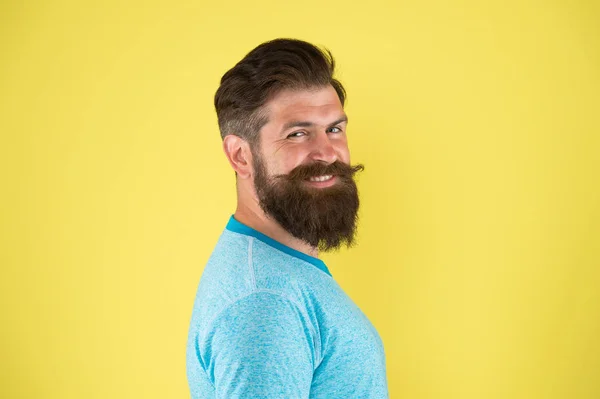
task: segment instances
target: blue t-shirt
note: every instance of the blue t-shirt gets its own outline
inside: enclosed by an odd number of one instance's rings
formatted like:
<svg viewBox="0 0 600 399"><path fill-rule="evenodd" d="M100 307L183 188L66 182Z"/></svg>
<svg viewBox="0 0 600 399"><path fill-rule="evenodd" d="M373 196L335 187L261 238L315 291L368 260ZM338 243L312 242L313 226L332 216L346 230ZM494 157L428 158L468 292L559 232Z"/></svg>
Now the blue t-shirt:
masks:
<svg viewBox="0 0 600 399"><path fill-rule="evenodd" d="M227 398L321 398L326 399L345 398L388 398L384 349L379 334L367 318L334 280L324 262L286 246L231 218L203 272L194 304L187 347L187 373L192 399Z"/></svg>

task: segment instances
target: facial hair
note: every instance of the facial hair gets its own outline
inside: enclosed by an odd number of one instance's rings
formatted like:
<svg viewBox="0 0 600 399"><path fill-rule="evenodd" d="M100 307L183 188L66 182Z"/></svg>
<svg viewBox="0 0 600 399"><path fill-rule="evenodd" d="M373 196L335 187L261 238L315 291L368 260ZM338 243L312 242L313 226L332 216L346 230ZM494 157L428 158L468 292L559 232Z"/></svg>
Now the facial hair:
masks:
<svg viewBox="0 0 600 399"><path fill-rule="evenodd" d="M272 218L293 236L322 251L338 250L343 244L350 248L355 242L355 236L358 218L359 200L357 187L353 178L354 174L364 169L364 165L351 166L339 161L329 164L319 162L298 166L287 174L269 177L262 158L255 153L252 159L255 172L254 182L260 206L267 216ZM332 175L337 179L333 186L321 188L313 187L308 183L309 177Z"/></svg>

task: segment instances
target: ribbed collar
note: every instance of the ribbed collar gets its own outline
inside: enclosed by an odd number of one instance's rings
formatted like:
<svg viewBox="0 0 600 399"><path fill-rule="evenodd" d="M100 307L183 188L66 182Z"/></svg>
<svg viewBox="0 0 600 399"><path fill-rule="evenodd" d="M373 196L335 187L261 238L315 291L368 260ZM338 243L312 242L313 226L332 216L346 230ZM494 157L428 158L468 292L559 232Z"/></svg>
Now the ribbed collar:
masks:
<svg viewBox="0 0 600 399"><path fill-rule="evenodd" d="M246 235L251 236L274 248L287 254L293 256L309 263L310 263L330 276L332 276L324 262L321 260L303 253L285 245L271 238L248 226L236 220L232 215L229 220L226 229L233 232Z"/></svg>

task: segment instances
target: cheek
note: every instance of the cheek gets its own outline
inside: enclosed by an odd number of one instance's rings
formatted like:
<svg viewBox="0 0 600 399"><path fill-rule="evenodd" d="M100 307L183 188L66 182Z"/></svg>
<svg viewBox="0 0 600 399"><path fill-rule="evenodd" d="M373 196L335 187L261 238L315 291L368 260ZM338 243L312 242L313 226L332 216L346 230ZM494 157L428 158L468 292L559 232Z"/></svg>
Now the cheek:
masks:
<svg viewBox="0 0 600 399"><path fill-rule="evenodd" d="M288 174L289 173L295 168L303 164L304 164L308 163L309 159L303 158L305 159L287 159L283 165L282 165L284 173Z"/></svg>
<svg viewBox="0 0 600 399"><path fill-rule="evenodd" d="M310 161L308 152L296 151L289 151L279 157L275 160L276 165L281 172L282 173L288 173L296 167L302 164L306 164Z"/></svg>
<svg viewBox="0 0 600 399"><path fill-rule="evenodd" d="M350 162L350 152L348 147L345 143L344 145L340 146L338 150L338 156L342 162L349 164Z"/></svg>
<svg viewBox="0 0 600 399"><path fill-rule="evenodd" d="M272 159L269 163L269 174L272 175L287 174L297 166L301 163L296 159L291 156L285 157L277 157L276 159Z"/></svg>

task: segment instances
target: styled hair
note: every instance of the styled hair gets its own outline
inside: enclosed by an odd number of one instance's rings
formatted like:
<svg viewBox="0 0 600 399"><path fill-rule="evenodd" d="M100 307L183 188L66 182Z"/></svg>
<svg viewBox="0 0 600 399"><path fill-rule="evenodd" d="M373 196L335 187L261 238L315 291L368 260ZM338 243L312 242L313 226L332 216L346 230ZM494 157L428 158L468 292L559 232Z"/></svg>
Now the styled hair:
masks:
<svg viewBox="0 0 600 399"><path fill-rule="evenodd" d="M334 58L329 50L319 48L307 42L294 39L277 39L261 44L250 52L230 70L223 75L214 100L222 139L229 134L234 134L246 140L252 145L259 142L259 131L269 121L264 111L264 105L282 90L297 90L319 88L331 85L336 91L343 107L347 93L342 84L333 77L335 66Z"/></svg>

